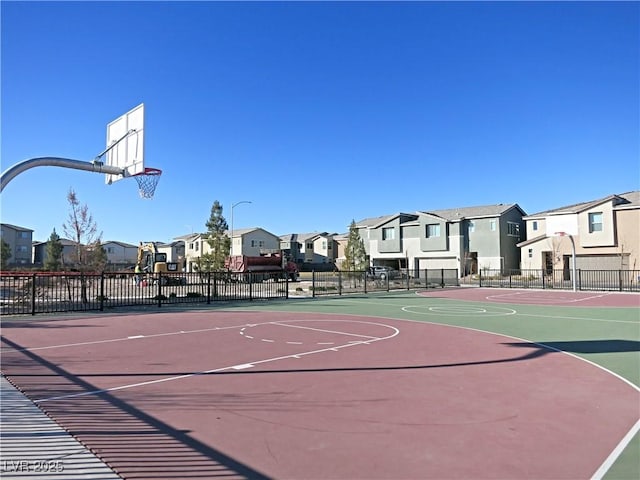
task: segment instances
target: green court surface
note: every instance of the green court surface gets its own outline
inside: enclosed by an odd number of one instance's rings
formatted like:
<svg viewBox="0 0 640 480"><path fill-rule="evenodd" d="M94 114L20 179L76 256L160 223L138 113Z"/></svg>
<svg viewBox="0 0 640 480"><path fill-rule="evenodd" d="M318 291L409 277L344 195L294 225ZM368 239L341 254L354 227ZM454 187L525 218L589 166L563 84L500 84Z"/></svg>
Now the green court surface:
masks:
<svg viewBox="0 0 640 480"><path fill-rule="evenodd" d="M237 309L250 310L315 312L346 315L351 314L455 326L500 334L510 337L507 341L520 344L529 342L539 344L551 355L559 351L582 358L605 369L637 389L640 385L640 309L620 307L587 307L484 302L448 299L443 296L421 296L413 292L405 292L308 299L282 302L265 302L237 305ZM621 443L622 454L612 459L613 464L607 466L603 473L605 479L640 479L640 434L631 430L632 439Z"/></svg>

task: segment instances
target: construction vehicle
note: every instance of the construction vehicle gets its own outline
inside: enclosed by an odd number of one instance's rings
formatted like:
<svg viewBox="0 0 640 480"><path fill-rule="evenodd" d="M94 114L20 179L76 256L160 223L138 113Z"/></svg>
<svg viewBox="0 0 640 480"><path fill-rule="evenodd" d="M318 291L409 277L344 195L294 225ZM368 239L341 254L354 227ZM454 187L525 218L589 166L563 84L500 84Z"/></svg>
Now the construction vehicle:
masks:
<svg viewBox="0 0 640 480"><path fill-rule="evenodd" d="M182 262L168 262L166 253L158 251L157 245L153 242L141 242L138 247L137 260L137 264L142 272L148 277L152 283L156 284L160 278L161 285L183 285L187 283L185 277L179 273L183 271Z"/></svg>
<svg viewBox="0 0 640 480"><path fill-rule="evenodd" d="M272 280L276 281L285 279L285 274L292 281L296 281L298 277L298 268L296 263L286 260L281 253L266 254L268 255L252 256L240 255L227 257L225 261L225 267L229 273L243 273L247 275L236 275L230 277L232 281L257 282L268 280Z"/></svg>

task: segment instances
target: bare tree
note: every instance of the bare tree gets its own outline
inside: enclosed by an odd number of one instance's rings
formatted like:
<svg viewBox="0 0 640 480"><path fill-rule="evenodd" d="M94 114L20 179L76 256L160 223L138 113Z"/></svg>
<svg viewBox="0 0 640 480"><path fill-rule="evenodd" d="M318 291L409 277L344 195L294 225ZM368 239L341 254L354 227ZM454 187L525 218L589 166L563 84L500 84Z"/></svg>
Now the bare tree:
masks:
<svg viewBox="0 0 640 480"><path fill-rule="evenodd" d="M97 271L103 269L106 262L104 249L101 244L101 232L98 233L97 225L90 213L87 205L81 205L74 190L71 187L67 196L67 200L70 206L67 222L63 226L63 230L66 236L74 241L75 250L71 258L75 268L82 272ZM88 302L87 295L88 279L83 275L81 275L81 292L82 302Z"/></svg>

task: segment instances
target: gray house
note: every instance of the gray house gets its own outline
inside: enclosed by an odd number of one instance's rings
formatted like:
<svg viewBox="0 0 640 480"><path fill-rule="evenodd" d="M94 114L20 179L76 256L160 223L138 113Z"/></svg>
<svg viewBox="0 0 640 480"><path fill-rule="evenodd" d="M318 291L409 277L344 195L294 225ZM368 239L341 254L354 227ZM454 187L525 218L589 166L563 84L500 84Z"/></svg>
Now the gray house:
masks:
<svg viewBox="0 0 640 480"><path fill-rule="evenodd" d="M520 250L516 245L524 239L525 232L523 217L525 213L516 203L469 207L442 210L422 211L414 213L401 213L362 220L356 223L365 246L371 265L383 265L398 269L457 269L460 276L477 273L479 269L517 269L520 265Z"/></svg>
<svg viewBox="0 0 640 480"><path fill-rule="evenodd" d="M300 267L306 270L333 270L337 254L337 244L334 239L334 235L327 232L313 232L311 233L300 233L288 234L280 236L280 247L286 257L292 261L297 263Z"/></svg>
<svg viewBox="0 0 640 480"><path fill-rule="evenodd" d="M13 267L25 266L30 266L32 262L32 240L33 230L26 228L5 223L1 223L0 226L1 229L0 234L1 239L9 245L11 256L8 260L7 265Z"/></svg>

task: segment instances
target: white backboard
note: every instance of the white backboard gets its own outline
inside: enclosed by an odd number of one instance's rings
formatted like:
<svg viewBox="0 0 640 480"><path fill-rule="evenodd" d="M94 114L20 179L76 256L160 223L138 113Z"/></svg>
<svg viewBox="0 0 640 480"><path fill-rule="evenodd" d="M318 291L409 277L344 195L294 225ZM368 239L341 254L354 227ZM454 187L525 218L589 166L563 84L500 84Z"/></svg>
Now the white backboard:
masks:
<svg viewBox="0 0 640 480"><path fill-rule="evenodd" d="M141 104L108 124L106 144L107 149L113 146L106 154L106 158L105 165L114 166L125 170L124 176L107 174L105 180L107 184L144 171L144 104Z"/></svg>
<svg viewBox="0 0 640 480"><path fill-rule="evenodd" d="M564 215L554 215L545 217L546 229L546 236L556 236L560 233L564 233L568 235L578 235L578 217L574 214L568 214Z"/></svg>

